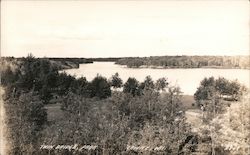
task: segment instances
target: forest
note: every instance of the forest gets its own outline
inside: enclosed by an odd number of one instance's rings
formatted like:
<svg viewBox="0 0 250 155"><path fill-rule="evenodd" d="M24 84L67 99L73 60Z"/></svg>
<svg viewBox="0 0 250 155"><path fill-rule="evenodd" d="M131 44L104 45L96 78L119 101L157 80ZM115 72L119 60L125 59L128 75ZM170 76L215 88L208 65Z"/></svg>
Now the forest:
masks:
<svg viewBox="0 0 250 155"><path fill-rule="evenodd" d="M155 81L148 75L142 83L131 77L126 81L122 81L118 73L109 78L98 75L91 81L87 81L85 77L78 78L64 73L59 73L59 68L49 59L39 59L30 55L19 61L9 59L1 60L1 84L5 92L3 97L6 114L7 136L9 144L8 154L31 155L51 155L100 154L104 155L113 154L165 154L173 155L196 154L221 154L219 155L245 154L249 151L250 133L249 94L249 89L236 80L232 81L222 77L218 78L210 77L202 80L194 95L195 103L189 109L199 111L201 124L195 126L188 116L182 97L181 88L170 85L166 78L161 78Z"/></svg>
<svg viewBox="0 0 250 155"><path fill-rule="evenodd" d="M79 68L79 66L80 64L93 63L93 61L89 59L83 58L60 58L52 57L48 58L44 57L42 58L36 58L38 59L42 59L49 60L51 65L58 69L59 70L66 69ZM21 62L25 60L25 57L13 58L15 57L0 57L1 63L10 62L17 64L23 63Z"/></svg>
<svg viewBox="0 0 250 155"><path fill-rule="evenodd" d="M141 67L150 67L171 68L206 68L204 67L211 68L245 68L249 69L250 64L249 57L250 56L152 56L150 57L138 57L122 58L117 61L116 60L116 64L122 65L126 65L128 67L132 68L132 67L136 68Z"/></svg>

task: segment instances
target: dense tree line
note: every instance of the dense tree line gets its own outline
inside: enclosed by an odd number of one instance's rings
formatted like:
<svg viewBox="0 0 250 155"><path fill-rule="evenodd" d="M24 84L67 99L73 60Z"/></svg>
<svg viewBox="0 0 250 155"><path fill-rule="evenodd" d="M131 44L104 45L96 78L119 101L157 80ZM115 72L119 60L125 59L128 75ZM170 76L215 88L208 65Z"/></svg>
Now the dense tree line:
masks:
<svg viewBox="0 0 250 155"><path fill-rule="evenodd" d="M44 57L45 58L36 58L39 59L49 60L51 64L53 67L58 69L59 70L66 69L79 68L79 66L80 64L93 63L93 61L89 59L83 58L55 58L57 57L50 58L52 57L48 58ZM20 65L22 62L26 60L26 58L24 57L15 58L13 57L1 57L0 59L0 63L3 64L7 62L10 62L15 63Z"/></svg>
<svg viewBox="0 0 250 155"><path fill-rule="evenodd" d="M86 59L90 61L94 61L107 62L114 62L122 58L118 57L108 57L106 58L88 58Z"/></svg>
<svg viewBox="0 0 250 155"><path fill-rule="evenodd" d="M175 68L196 68L207 67L228 68L249 68L250 64L249 57L247 56L196 56L153 56L149 57L138 57L122 58L117 61L116 60L116 64L125 65L128 67L138 67L142 66L151 67Z"/></svg>
<svg viewBox="0 0 250 155"><path fill-rule="evenodd" d="M62 69L66 69L79 68L79 66L80 64L93 63L93 61L83 58L44 58L50 60L51 63L59 69L62 70Z"/></svg>

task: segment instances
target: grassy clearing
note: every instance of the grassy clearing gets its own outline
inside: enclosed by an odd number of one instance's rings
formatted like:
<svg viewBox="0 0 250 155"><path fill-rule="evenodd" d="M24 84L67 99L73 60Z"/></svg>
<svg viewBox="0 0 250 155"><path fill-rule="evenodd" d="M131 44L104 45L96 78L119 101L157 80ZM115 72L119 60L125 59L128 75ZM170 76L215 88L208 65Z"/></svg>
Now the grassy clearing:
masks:
<svg viewBox="0 0 250 155"><path fill-rule="evenodd" d="M63 112L61 109L61 105L59 104L48 104L50 105L46 105L45 108L47 109L48 119L49 122L53 122L62 121L64 119Z"/></svg>
<svg viewBox="0 0 250 155"><path fill-rule="evenodd" d="M182 105L185 110L192 109L197 109L197 107L193 104L195 103L194 96L190 95L183 95L181 99L181 100L183 104L184 105Z"/></svg>
<svg viewBox="0 0 250 155"><path fill-rule="evenodd" d="M53 122L62 121L64 119L63 112L60 107L61 107L61 104L57 103L58 104L49 104L44 107L47 109L48 119L48 121ZM194 97L191 95L183 95L181 101L182 99L183 106L185 110L199 109L191 104L195 103Z"/></svg>

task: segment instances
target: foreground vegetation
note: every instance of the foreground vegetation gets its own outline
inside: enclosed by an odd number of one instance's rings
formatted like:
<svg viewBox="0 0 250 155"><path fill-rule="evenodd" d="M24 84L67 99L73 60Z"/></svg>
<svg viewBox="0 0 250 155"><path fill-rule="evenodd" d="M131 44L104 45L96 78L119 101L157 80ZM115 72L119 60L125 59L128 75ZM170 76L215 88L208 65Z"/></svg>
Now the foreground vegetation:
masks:
<svg viewBox="0 0 250 155"><path fill-rule="evenodd" d="M88 81L83 77L77 79L67 74L58 72L58 68L53 65L49 59L37 59L30 55L20 62L12 61L8 61L1 69L1 82L5 89L4 99L7 118L8 133L7 137L10 143L9 154L79 154L136 154L140 153L155 154L191 154L197 152L210 154L216 152L222 154L229 154L231 150L226 150L222 144L225 142L225 136L218 136L214 139L216 132L209 127L219 127L218 134L223 131L223 124L215 125L216 119L225 120L224 114L228 111L227 107L234 101L246 103L242 97L247 90L246 88L236 81L231 81L221 78L220 79L208 78L203 80L195 95L195 99L198 107L203 107L204 115L203 120L204 124L204 128L199 128L200 132L194 132L191 125L186 120L185 113L185 109L182 105L182 96L180 88L170 86L165 78L161 78L154 82L148 75L142 83L131 77L125 83L120 79L118 73L114 75L109 79L98 75L91 81ZM249 141L247 131L250 131L248 122L244 119L244 124L242 128L232 129L238 132L243 128L245 134L240 137L245 140L244 145ZM57 145L79 145L72 149L67 148L61 149L40 149L43 144L56 146ZM75 148L85 145L99 146L94 149L86 149L80 150ZM48 113L51 109L47 110L50 105L61 107L52 113ZM231 118L232 119L239 119L238 115ZM247 111L240 116L245 117ZM118 91L121 87L123 91ZM58 116L54 113L60 113ZM54 116L48 119L50 115ZM250 104L242 104L247 106Z"/></svg>
<svg viewBox="0 0 250 155"><path fill-rule="evenodd" d="M217 79L212 77L208 78L204 78L201 82L194 96L197 104L201 109L202 114L201 119L203 123L197 128L197 133L210 135L211 143L212 154L215 154L217 152L220 154L249 154L250 152L249 144L250 144L250 116L249 110L250 106L249 101L250 100L249 91L245 86L240 84L237 80L231 81L221 77Z"/></svg>

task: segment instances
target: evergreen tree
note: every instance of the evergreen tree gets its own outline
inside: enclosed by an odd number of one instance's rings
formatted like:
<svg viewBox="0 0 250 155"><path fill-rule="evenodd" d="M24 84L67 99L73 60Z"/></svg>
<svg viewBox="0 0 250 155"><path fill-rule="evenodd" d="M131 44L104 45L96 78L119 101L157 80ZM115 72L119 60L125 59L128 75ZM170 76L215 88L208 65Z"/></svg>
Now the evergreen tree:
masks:
<svg viewBox="0 0 250 155"><path fill-rule="evenodd" d="M117 88L123 87L122 86L123 82L121 78L120 78L118 73L114 73L116 74L114 76L113 74L110 80L110 83L112 87L116 89Z"/></svg>
<svg viewBox="0 0 250 155"><path fill-rule="evenodd" d="M139 87L139 81L138 81L134 78L129 77L127 81L124 85L123 90L124 93L130 93L134 96L136 95L140 95L141 91Z"/></svg>

